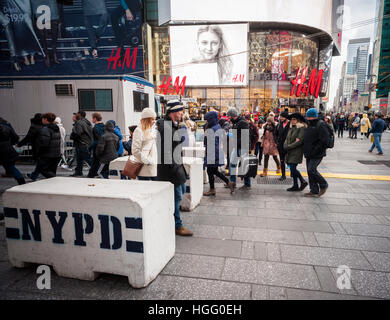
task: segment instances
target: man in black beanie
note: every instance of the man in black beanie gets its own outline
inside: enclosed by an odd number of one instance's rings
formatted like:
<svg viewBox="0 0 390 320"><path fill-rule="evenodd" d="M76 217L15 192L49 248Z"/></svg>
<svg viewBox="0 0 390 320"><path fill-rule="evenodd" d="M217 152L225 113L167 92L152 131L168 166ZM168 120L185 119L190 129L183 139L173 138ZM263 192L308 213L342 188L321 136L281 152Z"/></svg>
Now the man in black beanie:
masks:
<svg viewBox="0 0 390 320"><path fill-rule="evenodd" d="M157 121L156 127L159 132L157 136L157 143L158 155L157 176L159 181L168 181L174 184L174 192L175 210L174 214L175 222L176 235L185 236L191 236L194 234L191 231L183 227L181 218L180 217L180 203L185 192L185 186L187 175L182 160L182 139L178 138L180 128L179 127L179 123L182 119L184 107L180 101L176 100L170 100L167 105L167 111L165 117Z"/></svg>

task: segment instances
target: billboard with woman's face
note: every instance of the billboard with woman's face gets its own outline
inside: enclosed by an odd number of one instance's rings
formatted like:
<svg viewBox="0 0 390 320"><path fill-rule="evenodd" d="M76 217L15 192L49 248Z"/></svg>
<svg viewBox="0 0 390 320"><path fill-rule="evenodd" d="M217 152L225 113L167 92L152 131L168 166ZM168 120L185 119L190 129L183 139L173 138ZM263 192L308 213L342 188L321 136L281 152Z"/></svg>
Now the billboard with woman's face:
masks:
<svg viewBox="0 0 390 320"><path fill-rule="evenodd" d="M143 58L142 33L143 14L140 0L125 0L121 1L97 0L0 0L0 77L76 75L108 75L131 74L144 77Z"/></svg>
<svg viewBox="0 0 390 320"><path fill-rule="evenodd" d="M213 25L179 26L173 26L169 28L170 38L171 73L173 79L186 77L186 86L234 86L247 85L248 81L248 24L215 24Z"/></svg>

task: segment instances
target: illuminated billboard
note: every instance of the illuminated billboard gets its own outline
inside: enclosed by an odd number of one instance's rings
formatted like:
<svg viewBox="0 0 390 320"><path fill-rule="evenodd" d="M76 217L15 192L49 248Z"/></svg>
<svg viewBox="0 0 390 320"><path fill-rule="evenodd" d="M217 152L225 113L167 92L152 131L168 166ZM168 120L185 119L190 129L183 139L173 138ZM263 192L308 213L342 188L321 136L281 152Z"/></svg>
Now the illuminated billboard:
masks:
<svg viewBox="0 0 390 320"><path fill-rule="evenodd" d="M170 39L171 73L174 80L177 77L183 78L186 77L186 86L245 86L248 82L248 24L214 24L209 25L173 26L169 27Z"/></svg>

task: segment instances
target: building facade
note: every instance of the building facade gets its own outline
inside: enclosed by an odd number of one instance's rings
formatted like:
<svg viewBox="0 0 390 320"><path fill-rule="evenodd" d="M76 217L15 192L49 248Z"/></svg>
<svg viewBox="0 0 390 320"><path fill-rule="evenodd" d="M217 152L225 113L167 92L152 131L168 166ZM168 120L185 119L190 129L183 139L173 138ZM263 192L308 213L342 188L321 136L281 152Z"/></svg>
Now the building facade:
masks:
<svg viewBox="0 0 390 320"><path fill-rule="evenodd" d="M185 89L179 96L193 99L188 107L199 107L204 103L208 106L222 112L234 106L243 111L263 112L285 108L293 110L303 111L312 106L317 106L327 98L329 76L332 56L339 55L341 40L341 30L336 28L337 10L343 1L320 0L315 6L311 1L279 1L249 0L240 4L217 0L212 2L203 0L192 3L174 0L145 1L150 11L148 23L151 27L151 49L153 79L156 89L156 93L163 94L170 76L173 84L178 78L179 84L186 76ZM210 27L224 31L223 38L227 45L229 59L219 58L225 62L220 64L212 59L201 61L197 56L201 53L199 36L204 28ZM222 81L221 74L230 63L233 71ZM156 4L158 21L155 20ZM240 28L244 30L241 34L237 33ZM308 9L303 13L301 7ZM218 72L221 77L218 82Z"/></svg>

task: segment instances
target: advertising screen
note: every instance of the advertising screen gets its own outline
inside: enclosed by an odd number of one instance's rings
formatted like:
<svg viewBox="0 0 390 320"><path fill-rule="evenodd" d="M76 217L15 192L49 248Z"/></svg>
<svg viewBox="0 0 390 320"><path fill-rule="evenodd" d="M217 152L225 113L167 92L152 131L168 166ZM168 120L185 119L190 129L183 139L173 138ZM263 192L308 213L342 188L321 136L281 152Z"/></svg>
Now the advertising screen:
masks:
<svg viewBox="0 0 390 320"><path fill-rule="evenodd" d="M247 71L248 67L248 24L215 24L213 25L175 26L169 27L170 37L171 74L173 79L186 77L186 86L234 86L247 85L248 81Z"/></svg>
<svg viewBox="0 0 390 320"><path fill-rule="evenodd" d="M108 75L129 74L144 77L143 64L142 28L143 21L142 0L134 0L112 1L106 0L0 0L0 76L14 77L21 76L92 75ZM130 10L130 14L125 12L125 7Z"/></svg>

